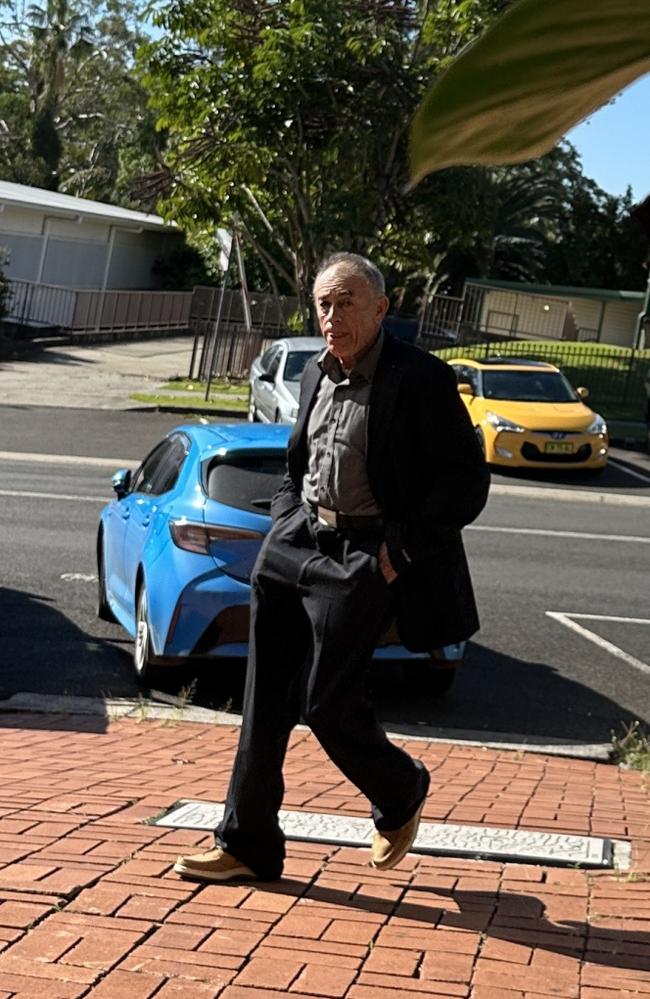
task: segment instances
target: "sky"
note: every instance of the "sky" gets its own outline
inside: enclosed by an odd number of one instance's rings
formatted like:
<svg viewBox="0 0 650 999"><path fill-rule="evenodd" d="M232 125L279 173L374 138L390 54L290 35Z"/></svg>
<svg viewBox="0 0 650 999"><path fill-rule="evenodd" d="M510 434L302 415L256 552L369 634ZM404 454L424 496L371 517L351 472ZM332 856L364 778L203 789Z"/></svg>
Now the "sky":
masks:
<svg viewBox="0 0 650 999"><path fill-rule="evenodd" d="M575 145L581 155L584 173L598 183L601 188L612 194L622 194L629 184L632 188L635 200L641 200L650 193L650 129L648 125L648 111L650 107L650 73L628 87L611 103L602 108L567 134L567 139Z"/></svg>

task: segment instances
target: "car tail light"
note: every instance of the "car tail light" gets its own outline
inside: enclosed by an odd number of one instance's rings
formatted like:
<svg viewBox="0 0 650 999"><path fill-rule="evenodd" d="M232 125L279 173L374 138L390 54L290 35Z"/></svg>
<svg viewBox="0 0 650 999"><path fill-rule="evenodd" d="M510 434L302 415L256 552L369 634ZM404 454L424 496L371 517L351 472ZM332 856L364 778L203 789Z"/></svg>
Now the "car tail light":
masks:
<svg viewBox="0 0 650 999"><path fill-rule="evenodd" d="M185 550L208 555L210 554L210 545L215 542L245 540L261 540L264 535L256 531L222 525L199 523L181 520L177 521L170 521L170 530L173 541L180 548Z"/></svg>

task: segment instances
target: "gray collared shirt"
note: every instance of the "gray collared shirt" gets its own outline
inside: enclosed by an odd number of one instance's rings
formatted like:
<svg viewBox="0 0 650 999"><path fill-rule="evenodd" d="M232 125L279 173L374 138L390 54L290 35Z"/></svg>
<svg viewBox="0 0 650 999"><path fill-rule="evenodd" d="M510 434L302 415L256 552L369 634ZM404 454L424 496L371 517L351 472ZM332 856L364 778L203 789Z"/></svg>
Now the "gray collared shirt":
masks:
<svg viewBox="0 0 650 999"><path fill-rule="evenodd" d="M318 363L324 375L320 382L307 425L308 467L302 479L302 499L351 516L378 516L381 512L371 490L367 472L367 429L371 386L383 344L383 330L373 345L350 372L345 372L339 361L326 350L320 357Z"/></svg>

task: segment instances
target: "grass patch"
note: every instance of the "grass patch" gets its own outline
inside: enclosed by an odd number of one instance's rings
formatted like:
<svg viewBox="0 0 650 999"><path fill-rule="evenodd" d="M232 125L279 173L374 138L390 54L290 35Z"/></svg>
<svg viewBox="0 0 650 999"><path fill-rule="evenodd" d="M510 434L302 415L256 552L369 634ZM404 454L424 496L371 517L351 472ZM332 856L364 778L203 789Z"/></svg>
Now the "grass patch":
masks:
<svg viewBox="0 0 650 999"><path fill-rule="evenodd" d="M248 382L243 379L234 379L218 378L211 382L211 393L222 395L234 395L247 396L248 390ZM163 389L179 392L193 392L204 395L207 387L207 383L196 379L174 378L159 387Z"/></svg>
<svg viewBox="0 0 650 999"><path fill-rule="evenodd" d="M619 737L612 733L612 748L610 752L610 758L613 763L622 764L632 769L646 772L650 771L650 739L645 731L641 729L638 719L624 729L623 735Z"/></svg>
<svg viewBox="0 0 650 999"><path fill-rule="evenodd" d="M206 402L202 395L197 394L196 398L186 395L177 395L169 393L149 393L137 392L131 394L129 398L136 401L158 406L187 407L209 411L220 410L226 410L234 412L246 412L248 407L246 399L223 396L212 398Z"/></svg>
<svg viewBox="0 0 650 999"><path fill-rule="evenodd" d="M583 343L572 341L533 341L507 340L462 347L444 348L433 353L447 361L462 357L480 360L489 356L518 357L546 361L559 367L574 386L585 386L591 391L587 404L609 420L644 421L648 402L644 382L650 370L650 349L634 352L629 348L597 343Z"/></svg>

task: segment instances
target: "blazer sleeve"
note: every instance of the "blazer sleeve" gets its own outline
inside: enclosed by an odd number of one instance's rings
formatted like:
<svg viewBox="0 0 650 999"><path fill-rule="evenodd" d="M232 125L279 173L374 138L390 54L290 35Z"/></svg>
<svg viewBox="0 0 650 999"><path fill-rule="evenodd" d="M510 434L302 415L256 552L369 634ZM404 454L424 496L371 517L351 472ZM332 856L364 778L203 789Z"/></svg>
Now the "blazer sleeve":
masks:
<svg viewBox="0 0 650 999"><path fill-rule="evenodd" d="M436 361L435 366L421 365L407 378L405 387L408 393L415 445L409 456L411 462L423 463L425 487L419 490L412 507L408 505L399 520L389 520L386 526L386 542L391 562L398 574L410 565L435 556L435 552L456 538L459 530L478 516L487 501L490 480L489 471L465 406L458 392L454 373L449 366Z"/></svg>

